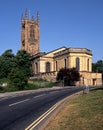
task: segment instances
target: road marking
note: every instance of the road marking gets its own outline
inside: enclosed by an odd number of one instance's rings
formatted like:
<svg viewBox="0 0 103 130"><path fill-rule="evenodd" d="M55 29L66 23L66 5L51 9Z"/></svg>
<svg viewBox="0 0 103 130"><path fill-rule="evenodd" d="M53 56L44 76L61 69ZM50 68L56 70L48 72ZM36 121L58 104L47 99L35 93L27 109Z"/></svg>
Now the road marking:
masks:
<svg viewBox="0 0 103 130"><path fill-rule="evenodd" d="M14 103L9 105L9 106L13 106L19 104L27 101L31 99L26 99L18 102L16 102Z"/></svg>
<svg viewBox="0 0 103 130"><path fill-rule="evenodd" d="M47 94L40 94L42 95L35 96L32 98L37 98L45 95Z"/></svg>
<svg viewBox="0 0 103 130"><path fill-rule="evenodd" d="M36 120L25 129L26 130L32 130L43 120L51 113L60 105L60 102L59 102L54 105L47 111Z"/></svg>
<svg viewBox="0 0 103 130"><path fill-rule="evenodd" d="M8 106L13 106L27 101L31 99L26 99L15 103L13 103ZM45 95L47 94L41 94L43 95L39 95L32 98L37 98Z"/></svg>
<svg viewBox="0 0 103 130"><path fill-rule="evenodd" d="M59 101L54 105L47 111L42 115L38 118L36 119L38 120L36 120L26 128L24 129L27 130L34 130L37 125L41 122L50 114L58 107L63 104L65 104L65 103L67 100L68 99L74 95L78 93L81 93L79 92L72 94Z"/></svg>
<svg viewBox="0 0 103 130"><path fill-rule="evenodd" d="M38 118L36 119L38 120L36 120L26 128L24 129L27 130L32 130L42 121L50 114L58 107L63 103L65 103L65 102L68 98L72 96L71 94L70 96L63 99L58 102L51 107L51 108Z"/></svg>

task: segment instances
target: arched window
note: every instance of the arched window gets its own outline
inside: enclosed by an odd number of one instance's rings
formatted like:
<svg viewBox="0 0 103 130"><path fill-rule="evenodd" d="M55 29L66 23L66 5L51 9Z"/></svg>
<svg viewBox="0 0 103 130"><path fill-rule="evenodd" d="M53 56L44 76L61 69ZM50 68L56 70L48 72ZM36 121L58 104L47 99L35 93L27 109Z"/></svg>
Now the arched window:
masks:
<svg viewBox="0 0 103 130"><path fill-rule="evenodd" d="M80 69L80 59L78 58L76 58L76 70L79 71Z"/></svg>
<svg viewBox="0 0 103 130"><path fill-rule="evenodd" d="M87 71L89 71L89 59L87 59Z"/></svg>
<svg viewBox="0 0 103 130"><path fill-rule="evenodd" d="M56 60L56 72L58 69L58 65Z"/></svg>
<svg viewBox="0 0 103 130"><path fill-rule="evenodd" d="M38 63L35 63L35 72L37 75L38 71Z"/></svg>
<svg viewBox="0 0 103 130"><path fill-rule="evenodd" d="M34 27L35 26L31 25L30 30L30 38L33 39L34 39Z"/></svg>
<svg viewBox="0 0 103 130"><path fill-rule="evenodd" d="M46 72L50 72L50 62L46 62Z"/></svg>
<svg viewBox="0 0 103 130"><path fill-rule="evenodd" d="M64 66L66 69L66 63L67 65L66 61L67 62L65 58L64 60Z"/></svg>

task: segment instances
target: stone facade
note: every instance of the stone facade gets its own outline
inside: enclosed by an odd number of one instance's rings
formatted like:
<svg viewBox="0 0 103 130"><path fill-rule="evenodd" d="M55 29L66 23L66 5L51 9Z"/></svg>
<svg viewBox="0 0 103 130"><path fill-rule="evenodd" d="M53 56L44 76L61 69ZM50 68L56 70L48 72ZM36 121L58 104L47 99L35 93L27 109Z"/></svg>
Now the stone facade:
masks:
<svg viewBox="0 0 103 130"><path fill-rule="evenodd" d="M34 21L33 17L30 21L28 17L28 13L26 10L25 18L22 18L22 22L21 41L21 49L23 49L30 53L32 56L32 64L33 74L34 74L33 78L41 78L45 79L49 81L56 81L56 77L58 72L61 68L71 68L75 67L79 72L81 76L81 78L79 82L76 82L76 85L81 85L79 86L87 85L87 84L92 86L92 85L96 86L97 85L102 85L102 74L100 73L92 73L92 51L86 48L68 48L64 46L55 50L51 51L47 53L43 52L40 52L39 45L40 38L39 35L39 17L37 14L37 19L38 20Z"/></svg>
<svg viewBox="0 0 103 130"><path fill-rule="evenodd" d="M40 45L39 41L40 43L39 28L39 15L37 12L37 18L35 21L33 16L30 20L28 14L28 10L26 10L25 14L25 16L26 17L22 16L21 25L21 49L25 50L31 54L31 55L35 55L35 54L39 53L40 50L39 43Z"/></svg>
<svg viewBox="0 0 103 130"><path fill-rule="evenodd" d="M92 86L102 85L102 74L100 73L92 73L92 51L85 48L70 48L62 47L47 53L39 53L33 57L32 62L33 60L33 67L34 77L37 78L42 78L51 81L56 81L56 77L58 72L60 69L65 67L67 68L71 68L75 67L79 72L81 76L81 77L80 81L75 84L80 86L84 85L88 85L87 84Z"/></svg>

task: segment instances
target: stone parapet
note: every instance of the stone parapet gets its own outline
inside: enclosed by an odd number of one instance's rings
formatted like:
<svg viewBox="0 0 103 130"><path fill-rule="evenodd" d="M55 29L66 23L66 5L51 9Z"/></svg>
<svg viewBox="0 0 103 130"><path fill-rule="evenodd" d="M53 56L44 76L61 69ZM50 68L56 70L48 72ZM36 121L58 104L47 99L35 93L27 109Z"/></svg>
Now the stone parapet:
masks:
<svg viewBox="0 0 103 130"><path fill-rule="evenodd" d="M88 49L84 48L67 48L67 49L60 51L54 54L54 58L55 57L67 54L72 53L81 53L85 54L92 55L92 51Z"/></svg>

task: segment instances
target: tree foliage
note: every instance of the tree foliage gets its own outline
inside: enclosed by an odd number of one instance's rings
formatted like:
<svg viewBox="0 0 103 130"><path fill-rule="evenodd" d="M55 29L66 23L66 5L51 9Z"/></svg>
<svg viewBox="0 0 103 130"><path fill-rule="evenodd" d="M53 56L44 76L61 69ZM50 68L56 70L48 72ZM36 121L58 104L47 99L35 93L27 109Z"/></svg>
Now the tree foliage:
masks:
<svg viewBox="0 0 103 130"><path fill-rule="evenodd" d="M12 69L8 76L9 79L11 84L16 87L20 90L24 89L25 86L26 88L27 84L28 78L26 74L25 75L24 71L18 68L14 68L16 69Z"/></svg>
<svg viewBox="0 0 103 130"><path fill-rule="evenodd" d="M0 57L0 79L5 78L7 78L8 75L12 69L13 68L16 66L15 62L14 58L15 59L13 54L12 51L13 50L8 50L4 52Z"/></svg>
<svg viewBox="0 0 103 130"><path fill-rule="evenodd" d="M31 68L32 64L30 60L31 57L29 53L28 53L24 50L20 50L19 52L18 50L16 57L15 55L17 67L22 70L23 70L27 77L31 77L30 76L32 72L32 69Z"/></svg>
<svg viewBox="0 0 103 130"><path fill-rule="evenodd" d="M10 84L15 85L13 86L20 88L18 89L23 89L27 84L28 78L30 77L32 70L31 72L31 68L30 53L29 55L26 51L22 50L18 51L16 55L15 56L12 52L12 50L8 50L4 52L0 57L0 80L4 79L6 78L10 80Z"/></svg>
<svg viewBox="0 0 103 130"><path fill-rule="evenodd" d="M98 60L97 62L92 64L92 70L93 72L97 72L102 73L102 79L103 77L103 60Z"/></svg>
<svg viewBox="0 0 103 130"><path fill-rule="evenodd" d="M79 81L80 79L80 75L78 71L77 72L76 68L64 68L60 69L60 70L57 75L57 80L64 80L64 85L66 82L66 85L70 85L74 84L75 81Z"/></svg>

